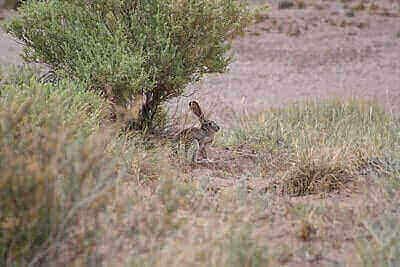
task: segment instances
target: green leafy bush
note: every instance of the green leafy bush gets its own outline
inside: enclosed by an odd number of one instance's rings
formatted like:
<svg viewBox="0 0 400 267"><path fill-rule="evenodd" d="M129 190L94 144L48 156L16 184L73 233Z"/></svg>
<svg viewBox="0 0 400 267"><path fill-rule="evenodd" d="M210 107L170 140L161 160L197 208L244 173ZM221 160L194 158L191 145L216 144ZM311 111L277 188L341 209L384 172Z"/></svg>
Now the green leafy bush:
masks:
<svg viewBox="0 0 400 267"><path fill-rule="evenodd" d="M144 95L140 118L141 126L151 124L158 107L163 101L182 94L184 89L189 83L198 81L205 73L224 72L232 59L227 53L230 47L230 40L242 31L253 19L253 13L237 0L115 0L64 1L60 0L37 1L31 0L23 4L19 11L21 16L14 18L5 28L25 45L24 59L29 62L41 62L46 64L61 77L70 77L85 83L89 89L98 90L118 104L124 105L139 95Z"/></svg>

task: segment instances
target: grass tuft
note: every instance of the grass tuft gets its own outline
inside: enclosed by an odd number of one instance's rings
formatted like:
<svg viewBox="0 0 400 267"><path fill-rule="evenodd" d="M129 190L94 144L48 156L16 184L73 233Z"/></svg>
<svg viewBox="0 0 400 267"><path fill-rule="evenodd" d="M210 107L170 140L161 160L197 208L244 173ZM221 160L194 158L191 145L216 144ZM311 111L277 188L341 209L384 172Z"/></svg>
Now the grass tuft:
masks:
<svg viewBox="0 0 400 267"><path fill-rule="evenodd" d="M388 156L394 160L399 158L399 147L400 137L398 133L400 126L400 120L388 114L376 104L362 101L351 101L343 102L336 99L323 102L310 101L303 103L295 103L279 109L273 109L242 121L240 126L222 137L221 143L228 146L248 147L257 153L259 162L266 179L272 179L280 184L282 193L299 196L324 192L328 192L342 188L365 168L373 158L383 159Z"/></svg>

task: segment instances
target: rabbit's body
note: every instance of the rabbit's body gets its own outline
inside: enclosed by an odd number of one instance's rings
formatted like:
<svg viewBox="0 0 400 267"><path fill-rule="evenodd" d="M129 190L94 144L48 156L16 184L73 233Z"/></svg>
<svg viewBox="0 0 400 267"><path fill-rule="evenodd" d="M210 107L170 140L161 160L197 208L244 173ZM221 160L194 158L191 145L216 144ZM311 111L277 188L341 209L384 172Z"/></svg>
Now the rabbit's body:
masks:
<svg viewBox="0 0 400 267"><path fill-rule="evenodd" d="M214 139L215 134L220 130L220 127L213 121L205 119L199 105L196 101L190 101L189 106L192 111L199 119L201 124L200 128L196 127L188 128L183 130L178 134L177 138L180 142L184 144L186 153L190 146L190 145L195 144L195 150L192 159L193 162L197 163L201 162L198 159L198 153L200 153L204 160L208 161L206 149L206 146L210 144Z"/></svg>

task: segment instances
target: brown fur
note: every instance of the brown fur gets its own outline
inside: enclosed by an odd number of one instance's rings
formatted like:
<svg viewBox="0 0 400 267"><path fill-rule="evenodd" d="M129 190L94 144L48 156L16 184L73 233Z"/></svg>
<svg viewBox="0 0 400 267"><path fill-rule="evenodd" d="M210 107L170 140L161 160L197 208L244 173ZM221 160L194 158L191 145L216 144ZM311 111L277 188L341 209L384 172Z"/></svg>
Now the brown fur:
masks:
<svg viewBox="0 0 400 267"><path fill-rule="evenodd" d="M201 124L201 127L194 127L185 129L181 131L178 135L178 141L184 144L186 153L192 143L196 145L196 147L192 158L192 162L197 163L202 162L198 160L198 153L200 153L204 160L208 161L206 149L206 146L210 144L214 139L215 134L221 129L215 122L210 120L206 120L202 111L199 105L196 101L190 101L189 106L190 110L197 116Z"/></svg>

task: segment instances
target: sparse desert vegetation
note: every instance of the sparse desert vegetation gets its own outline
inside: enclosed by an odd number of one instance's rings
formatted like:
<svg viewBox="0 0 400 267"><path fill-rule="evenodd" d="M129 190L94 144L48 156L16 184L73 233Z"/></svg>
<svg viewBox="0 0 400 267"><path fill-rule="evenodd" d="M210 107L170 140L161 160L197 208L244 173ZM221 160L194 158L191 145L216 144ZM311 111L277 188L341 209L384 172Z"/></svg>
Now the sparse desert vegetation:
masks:
<svg viewBox="0 0 400 267"><path fill-rule="evenodd" d="M217 139L211 154L216 163L193 166L189 160L176 160L171 148L156 139L120 132L116 124L99 124L107 118L107 103L96 95L70 90L71 84L55 86L39 84L26 73L24 80L3 78L1 93L1 195L2 263L6 265L23 264L52 264L134 266L257 266L291 264L298 262L381 266L395 262L400 255L400 239L398 226L400 195L399 118L387 113L377 104L358 100L346 101L335 99L323 102L303 102L268 110L249 117L241 116L236 128L225 130Z"/></svg>
<svg viewBox="0 0 400 267"><path fill-rule="evenodd" d="M279 106L242 113L231 110L232 125L221 129L209 151L210 163L193 164L188 157L174 153L175 145L160 128L181 124L186 114L173 118L170 113L163 114L172 124L160 126L156 131L126 127L130 120L116 114L115 103L105 96L101 86L88 90L88 81L63 77L63 70L58 70L60 78L47 83L37 81L43 71L30 65L14 68L2 67L0 75L0 266L396 266L400 264L400 121L398 114L389 111L377 101L356 98L336 97L302 100ZM308 8L306 1L295 1L296 5L290 8ZM266 15L257 14L256 18L269 19ZM113 86L119 79L105 83ZM83 69L81 75L90 75Z"/></svg>

